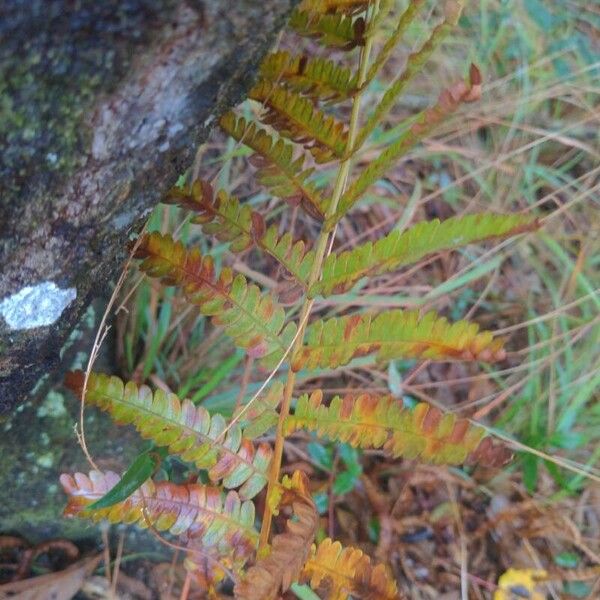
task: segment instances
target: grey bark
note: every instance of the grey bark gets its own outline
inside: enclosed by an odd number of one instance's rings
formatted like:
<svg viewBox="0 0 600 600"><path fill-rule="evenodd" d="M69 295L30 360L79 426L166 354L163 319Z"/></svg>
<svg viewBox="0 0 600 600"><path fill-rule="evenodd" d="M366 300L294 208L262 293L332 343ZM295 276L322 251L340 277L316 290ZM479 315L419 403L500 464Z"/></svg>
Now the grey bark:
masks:
<svg viewBox="0 0 600 600"><path fill-rule="evenodd" d="M191 162L196 146L205 139L219 114L239 101L252 81L258 61L268 49L295 0L159 0L0 0L0 412L5 412L23 400L42 375L54 372L59 362L59 350L92 298L120 271L127 252L126 241L140 227L145 216Z"/></svg>

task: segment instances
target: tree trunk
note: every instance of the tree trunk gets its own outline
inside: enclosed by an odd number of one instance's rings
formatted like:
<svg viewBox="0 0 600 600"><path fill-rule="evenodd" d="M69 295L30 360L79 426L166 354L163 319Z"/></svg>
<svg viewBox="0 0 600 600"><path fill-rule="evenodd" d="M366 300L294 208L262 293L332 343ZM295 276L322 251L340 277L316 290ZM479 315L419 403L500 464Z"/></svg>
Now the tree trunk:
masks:
<svg viewBox="0 0 600 600"><path fill-rule="evenodd" d="M295 0L47 0L0 0L0 357L0 412L5 412L25 398L42 375L51 374L58 366L60 349L91 299L122 269L128 237L141 226L146 215L190 163L198 144L205 140L212 125L223 111L238 102L251 83L259 60L268 49Z"/></svg>

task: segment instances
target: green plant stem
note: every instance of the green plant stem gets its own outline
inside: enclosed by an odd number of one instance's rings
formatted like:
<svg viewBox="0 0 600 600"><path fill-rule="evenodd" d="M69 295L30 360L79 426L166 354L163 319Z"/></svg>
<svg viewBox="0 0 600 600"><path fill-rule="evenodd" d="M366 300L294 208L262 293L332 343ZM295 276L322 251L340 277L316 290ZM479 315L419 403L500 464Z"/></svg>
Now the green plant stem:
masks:
<svg viewBox="0 0 600 600"><path fill-rule="evenodd" d="M347 157L341 161L330 203L325 216L326 221L336 213L339 201L346 187L356 140L360 110L360 101L362 94L361 86L366 80L369 57L373 43L373 36L369 36L361 50L359 62L358 85L359 89L354 97L349 124L348 137L348 147L351 151L347 153ZM277 425L274 452L269 473L269 478L267 492L267 499L279 480L285 436L284 431L285 420L289 414L296 378L296 373L290 369L286 382ZM307 289L317 282L321 276L323 261L327 253L331 233L323 228L316 243L314 260L307 284ZM302 347L308 319L314 303L313 299L305 298L299 317L299 329L290 353L290 359ZM268 501L265 504L259 542L259 550L265 547L268 543L272 519L272 513ZM374 3L373 15L377 12L379 0ZM336 235L334 230L331 236Z"/></svg>

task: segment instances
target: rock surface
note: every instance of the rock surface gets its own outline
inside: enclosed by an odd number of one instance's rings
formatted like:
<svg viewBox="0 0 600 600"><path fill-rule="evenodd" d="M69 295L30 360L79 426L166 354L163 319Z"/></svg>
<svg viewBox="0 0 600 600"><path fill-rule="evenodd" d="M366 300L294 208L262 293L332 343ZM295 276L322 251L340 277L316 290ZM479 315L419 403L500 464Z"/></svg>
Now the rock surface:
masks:
<svg viewBox="0 0 600 600"><path fill-rule="evenodd" d="M0 265L0 412L6 412L24 399L42 375L54 372L58 364L60 348L90 302L122 267L128 237L140 227L146 214L190 164L198 144L204 140L219 114L240 100L253 78L257 63L270 46L295 0L209 0L82 0L15 0L0 4Z"/></svg>

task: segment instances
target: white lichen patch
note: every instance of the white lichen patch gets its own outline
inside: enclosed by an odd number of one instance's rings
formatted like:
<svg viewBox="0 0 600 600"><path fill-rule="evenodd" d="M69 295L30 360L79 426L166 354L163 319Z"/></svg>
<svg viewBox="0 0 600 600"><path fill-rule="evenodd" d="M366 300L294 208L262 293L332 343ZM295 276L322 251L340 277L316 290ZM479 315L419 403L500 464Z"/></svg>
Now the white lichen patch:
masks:
<svg viewBox="0 0 600 600"><path fill-rule="evenodd" d="M44 468L52 468L54 461L54 456L52 452L47 452L37 457L36 462L38 465Z"/></svg>
<svg viewBox="0 0 600 600"><path fill-rule="evenodd" d="M38 417L52 417L56 418L67 414L66 408L65 408L63 395L53 390L49 392L44 401L39 407L36 412Z"/></svg>
<svg viewBox="0 0 600 600"><path fill-rule="evenodd" d="M18 292L3 299L0 303L0 313L12 330L30 329L50 325L57 321L64 310L76 297L77 293L76 288L61 289L55 283L46 281L33 286L26 286Z"/></svg>

